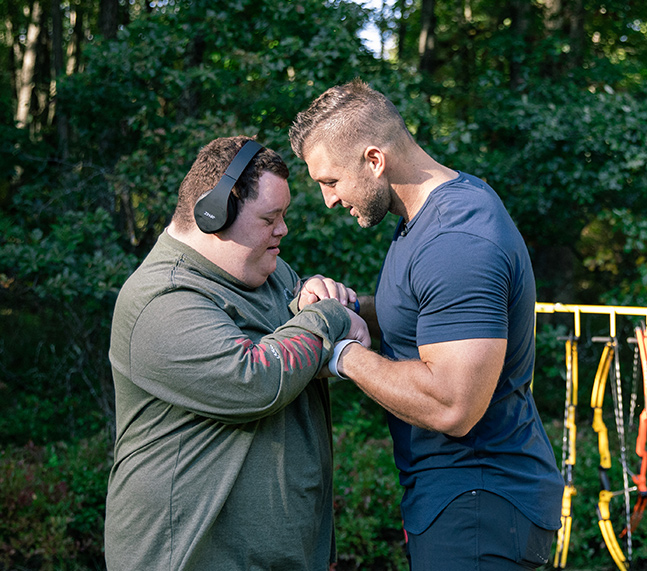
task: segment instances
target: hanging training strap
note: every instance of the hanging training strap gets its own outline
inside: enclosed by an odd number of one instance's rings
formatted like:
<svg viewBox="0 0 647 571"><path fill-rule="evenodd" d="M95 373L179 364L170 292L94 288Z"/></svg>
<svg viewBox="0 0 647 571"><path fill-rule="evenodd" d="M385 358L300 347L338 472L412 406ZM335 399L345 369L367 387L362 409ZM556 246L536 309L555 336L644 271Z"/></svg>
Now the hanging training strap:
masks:
<svg viewBox="0 0 647 571"><path fill-rule="evenodd" d="M626 440L623 403L622 382L620 371L619 346L616 336L612 341L615 349L614 354L614 383L611 384L614 404L614 412L617 432L620 448L620 460L622 469L623 481L623 489L625 512L625 528L627 531L625 540L626 544L627 559L630 565L632 559L632 537L630 524L631 512L631 508L629 482L629 474L627 457Z"/></svg>
<svg viewBox="0 0 647 571"><path fill-rule="evenodd" d="M565 480L565 486L562 501L561 521L562 525L557 534L556 550L554 560L554 568L564 569L566 565L572 526L572 499L577 493L574 484L574 468L576 461L576 414L578 387L578 361L577 346L578 338L571 335L565 339L566 359L566 388L562 459L562 474Z"/></svg>
<svg viewBox="0 0 647 571"><path fill-rule="evenodd" d="M609 448L608 431L603 419L603 413L602 408L606 384L616 347L615 340L607 340L596 373L591 398L591 407L593 411L592 427L598 436L598 446L600 458L599 472L600 488L597 509L599 527L606 545L615 563L621 571L629 571L628 563L615 535L610 519L609 503L613 497L624 492L612 492L608 474L611 464L611 456Z"/></svg>
<svg viewBox="0 0 647 571"><path fill-rule="evenodd" d="M638 367L636 362L640 362L641 366L643 382L643 391L645 406L640 414L638 432L636 440L636 453L641 459L639 469L637 474L632 475L632 479L638 490L639 494L628 524L620 535L621 538L629 534L636 529L642 519L647 502L647 452L646 448L647 442L647 340L645 332L645 325L643 324L635 329L635 340L636 346L634 360L634 375L636 376Z"/></svg>

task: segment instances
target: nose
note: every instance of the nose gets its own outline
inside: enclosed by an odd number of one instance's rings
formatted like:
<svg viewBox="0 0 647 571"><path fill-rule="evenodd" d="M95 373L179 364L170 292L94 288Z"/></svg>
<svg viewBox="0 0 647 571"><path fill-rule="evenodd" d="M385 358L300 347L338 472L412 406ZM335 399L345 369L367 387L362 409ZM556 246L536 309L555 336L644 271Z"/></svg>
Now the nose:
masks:
<svg viewBox="0 0 647 571"><path fill-rule="evenodd" d="M321 191L327 208L331 209L335 207L340 201L339 197L335 194L333 190L328 187L322 186Z"/></svg>
<svg viewBox="0 0 647 571"><path fill-rule="evenodd" d="M277 236L284 237L288 232L288 227L283 218L281 218L280 222L275 226L274 231L274 235Z"/></svg>

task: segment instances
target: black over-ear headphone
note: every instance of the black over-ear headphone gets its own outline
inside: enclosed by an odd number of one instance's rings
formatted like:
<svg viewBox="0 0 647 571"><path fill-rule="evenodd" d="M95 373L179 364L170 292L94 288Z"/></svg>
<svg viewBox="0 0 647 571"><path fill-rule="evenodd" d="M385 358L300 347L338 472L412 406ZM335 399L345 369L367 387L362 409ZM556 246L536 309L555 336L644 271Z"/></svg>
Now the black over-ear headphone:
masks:
<svg viewBox="0 0 647 571"><path fill-rule="evenodd" d="M216 186L197 202L194 208L194 214L196 222L201 231L205 233L216 233L229 227L235 220L237 213L237 198L230 192L245 168L263 147L255 141L249 139L234 157Z"/></svg>

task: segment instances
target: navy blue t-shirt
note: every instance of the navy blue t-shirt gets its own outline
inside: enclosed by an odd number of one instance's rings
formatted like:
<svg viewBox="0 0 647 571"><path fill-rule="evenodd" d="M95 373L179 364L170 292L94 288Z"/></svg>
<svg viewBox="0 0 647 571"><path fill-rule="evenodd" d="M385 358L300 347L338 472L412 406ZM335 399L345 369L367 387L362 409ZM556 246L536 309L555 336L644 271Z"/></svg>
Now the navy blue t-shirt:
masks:
<svg viewBox="0 0 647 571"><path fill-rule="evenodd" d="M376 310L382 333L382 352L394 359L419 359L418 346L448 341L479 338L506 338L507 346L504 366L491 402L484 416L466 436L458 438L415 427L389 414L389 425L394 442L395 459L405 491L401 506L406 530L417 534L423 532L447 504L461 493L475 489L487 490L508 499L538 526L548 529L559 529L564 481L557 467L553 451L540 420L530 388L534 363L535 282L529 255L523 239L496 193L483 180L460 172L458 177L434 189L421 209L407 225L400 221L382 269L376 292Z"/></svg>

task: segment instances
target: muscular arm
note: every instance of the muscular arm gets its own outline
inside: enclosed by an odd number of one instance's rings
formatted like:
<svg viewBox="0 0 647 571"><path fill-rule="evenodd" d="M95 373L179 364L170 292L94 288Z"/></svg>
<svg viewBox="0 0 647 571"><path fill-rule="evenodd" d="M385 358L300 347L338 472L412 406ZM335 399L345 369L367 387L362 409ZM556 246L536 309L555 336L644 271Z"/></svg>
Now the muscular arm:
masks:
<svg viewBox="0 0 647 571"><path fill-rule="evenodd" d="M338 364L340 372L351 379L368 395L396 416L412 425L458 437L466 435L484 414L494 391L503 366L507 343L505 339L470 339L431 344L419 347L420 360L402 361L391 361L357 344L350 344L343 352Z"/></svg>

